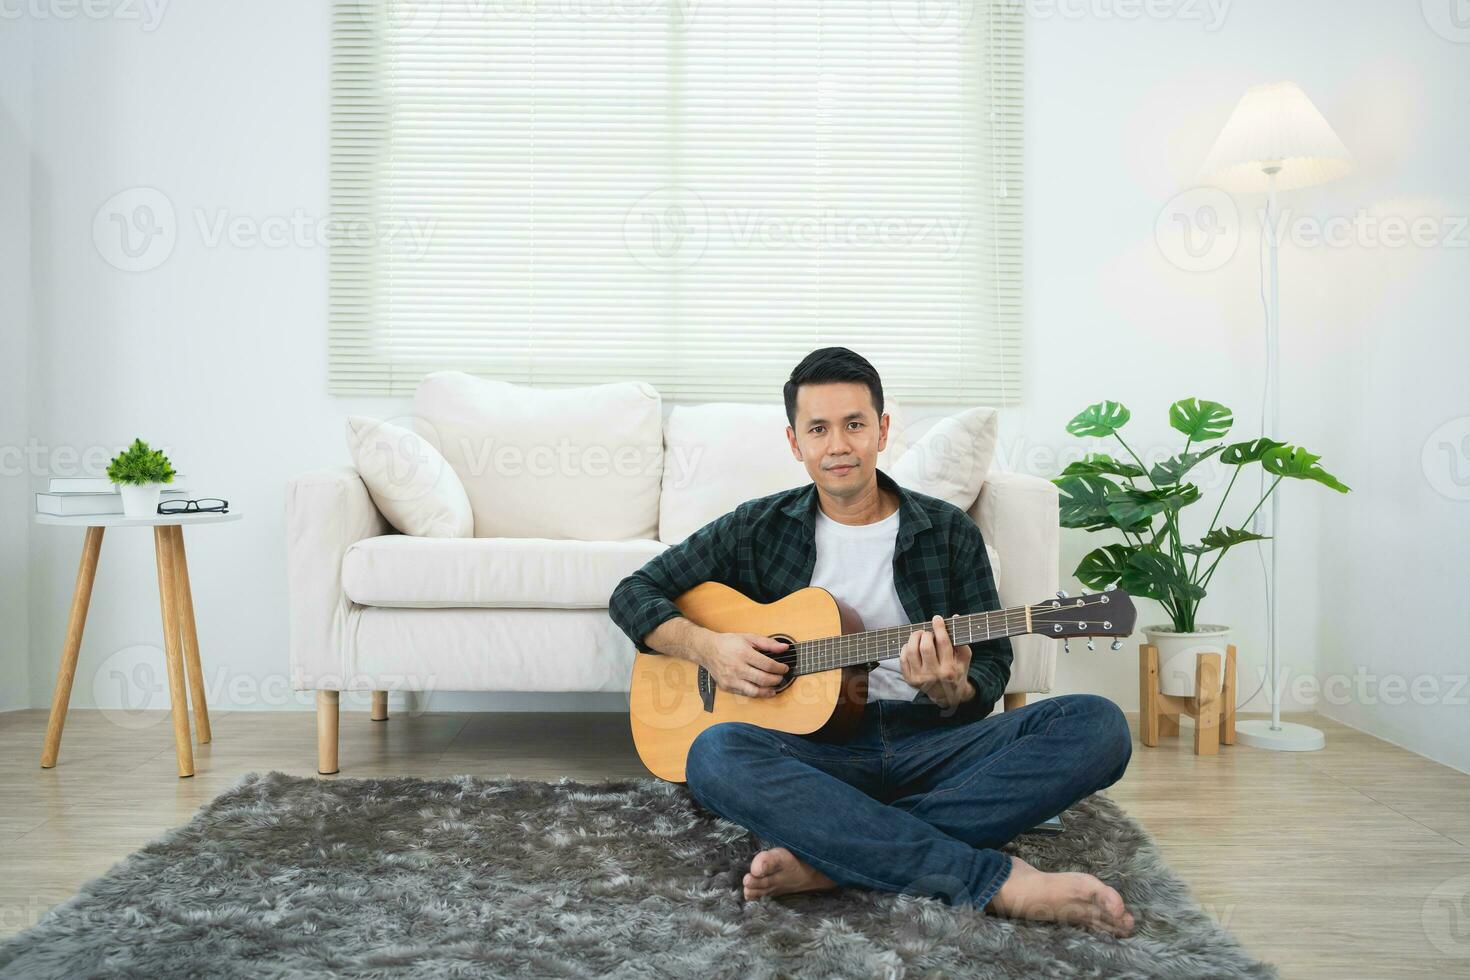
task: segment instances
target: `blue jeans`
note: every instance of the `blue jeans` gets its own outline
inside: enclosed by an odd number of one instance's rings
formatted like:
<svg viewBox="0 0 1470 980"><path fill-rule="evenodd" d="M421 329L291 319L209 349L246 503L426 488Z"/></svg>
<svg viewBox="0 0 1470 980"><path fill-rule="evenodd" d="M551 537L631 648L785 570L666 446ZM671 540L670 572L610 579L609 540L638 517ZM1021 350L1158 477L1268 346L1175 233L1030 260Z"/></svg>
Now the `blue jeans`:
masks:
<svg viewBox="0 0 1470 980"><path fill-rule="evenodd" d="M1084 694L1056 697L959 725L944 717L938 707L888 699L867 703L858 735L847 743L831 744L742 722L719 723L705 730L693 741L686 764L687 784L695 800L705 808L744 827L768 844L784 847L840 885L937 897L951 904L985 907L1010 874L1011 858L997 849L1014 837L1122 777L1131 755L1131 736L1121 710L1107 698Z"/></svg>

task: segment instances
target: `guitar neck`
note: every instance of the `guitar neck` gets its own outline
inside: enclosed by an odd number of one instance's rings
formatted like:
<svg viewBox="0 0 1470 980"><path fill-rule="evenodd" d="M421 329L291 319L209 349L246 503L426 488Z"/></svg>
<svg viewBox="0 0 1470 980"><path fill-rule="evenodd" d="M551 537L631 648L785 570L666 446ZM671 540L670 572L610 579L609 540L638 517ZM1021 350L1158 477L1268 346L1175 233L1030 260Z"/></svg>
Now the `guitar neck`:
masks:
<svg viewBox="0 0 1470 980"><path fill-rule="evenodd" d="M932 621L901 626L803 641L796 643L797 674L824 671L875 662L897 656L912 633L919 630L933 632ZM1006 609L951 617L944 621L953 646L1031 633L1032 606L1019 606Z"/></svg>

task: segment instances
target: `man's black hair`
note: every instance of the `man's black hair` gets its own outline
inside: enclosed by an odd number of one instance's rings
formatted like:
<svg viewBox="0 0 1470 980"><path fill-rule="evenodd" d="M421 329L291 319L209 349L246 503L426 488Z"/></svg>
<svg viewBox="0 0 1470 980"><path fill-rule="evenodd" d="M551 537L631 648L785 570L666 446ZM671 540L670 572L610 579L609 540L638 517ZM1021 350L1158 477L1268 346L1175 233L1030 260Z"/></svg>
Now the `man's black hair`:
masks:
<svg viewBox="0 0 1470 980"><path fill-rule="evenodd" d="M783 389L786 412L789 424L794 428L797 392L800 385L835 382L850 382L866 384L879 419L883 413L884 400L881 381L878 372L866 358L845 347L828 347L816 350L807 355L793 370Z"/></svg>

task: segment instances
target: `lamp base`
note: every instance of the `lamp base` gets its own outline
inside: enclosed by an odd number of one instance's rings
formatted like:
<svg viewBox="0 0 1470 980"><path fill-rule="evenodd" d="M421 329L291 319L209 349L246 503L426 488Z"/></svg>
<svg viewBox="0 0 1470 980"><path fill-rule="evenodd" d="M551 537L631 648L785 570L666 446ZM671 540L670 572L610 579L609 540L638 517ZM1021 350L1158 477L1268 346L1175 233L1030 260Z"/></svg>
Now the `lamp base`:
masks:
<svg viewBox="0 0 1470 980"><path fill-rule="evenodd" d="M1270 719L1250 719L1236 722L1236 737L1239 744L1264 749L1279 751L1315 751L1325 748L1325 736L1321 731L1310 726L1282 721L1277 728L1272 729Z"/></svg>

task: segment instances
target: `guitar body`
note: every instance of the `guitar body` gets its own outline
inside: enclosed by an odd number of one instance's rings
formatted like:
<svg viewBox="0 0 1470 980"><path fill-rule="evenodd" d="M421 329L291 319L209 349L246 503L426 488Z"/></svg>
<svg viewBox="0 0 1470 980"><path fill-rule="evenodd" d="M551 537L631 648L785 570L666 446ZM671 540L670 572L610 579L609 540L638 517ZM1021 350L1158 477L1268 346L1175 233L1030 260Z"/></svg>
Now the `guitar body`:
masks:
<svg viewBox="0 0 1470 980"><path fill-rule="evenodd" d="M641 651L636 654L630 685L630 715L633 738L642 762L655 775L671 782L684 782L687 754L695 738L709 726L724 722L745 722L768 728L840 743L853 737L866 705L868 665L828 670L790 678L774 697L751 698L716 689L708 711L699 686L699 666L681 658ZM804 588L771 603L758 603L722 583L704 582L674 599L684 617L715 632L751 632L792 642L862 632L863 626L856 612L819 587Z"/></svg>

